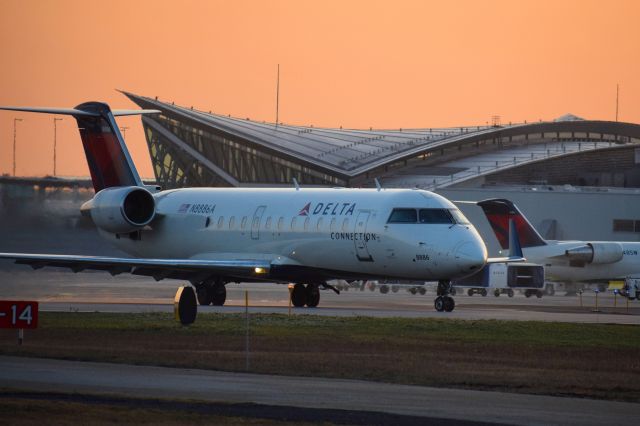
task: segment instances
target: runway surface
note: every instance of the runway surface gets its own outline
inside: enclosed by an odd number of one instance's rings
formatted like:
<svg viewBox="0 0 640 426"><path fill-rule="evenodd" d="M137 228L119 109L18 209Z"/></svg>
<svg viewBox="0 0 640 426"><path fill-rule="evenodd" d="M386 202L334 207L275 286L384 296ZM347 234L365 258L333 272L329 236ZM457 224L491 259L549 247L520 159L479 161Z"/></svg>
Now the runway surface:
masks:
<svg viewBox="0 0 640 426"><path fill-rule="evenodd" d="M208 401L251 402L270 405L386 412L435 419L442 418L506 424L594 424L636 424L640 411L640 404L462 390L440 389L367 382L312 378L287 377L162 368L7 357L0 357L0 382L3 387L41 391L120 394L137 397L191 398ZM433 308L434 291L431 286L426 295L412 295L404 290L390 294L354 289L337 294L323 290L320 305L317 309L292 309L295 315L313 314L317 315L431 318L530 320L601 323L640 324L640 301L630 302L628 310L624 299L618 298L616 302L611 294L600 294L596 311L595 294L589 291L583 295L582 306L578 297L553 296L536 299L517 294L514 298L486 296L456 296L456 310L451 313L437 313ZM92 272L75 274L57 269L34 270L0 261L0 299L39 300L43 311L162 312L172 312L176 287L185 283L168 280L157 282L147 277L125 276L111 277L108 273ZM95 231L47 227L48 217L35 226L19 227L5 220L0 223L1 251L107 255L122 255L96 237ZM249 294L250 312L288 312L288 291L286 286L273 284L229 284L226 307L199 307L199 312L244 312L245 291Z"/></svg>
<svg viewBox="0 0 640 426"><path fill-rule="evenodd" d="M540 299L528 298L518 293L512 298L505 297L456 295L456 309L450 313L439 313L434 310L433 305L435 294L433 287L429 287L425 295L413 295L402 289L395 293L382 294L377 291L351 289L338 295L329 290L321 292L321 302L318 308L294 308L293 313L338 316L357 316L435 318L521 320L594 323L640 324L640 302L632 301L627 304L626 299L618 297L614 304L614 295L600 293L598 300L598 310L595 309L595 292L586 292L582 297L582 308L578 296L546 296ZM50 269L34 271L25 266L13 266L8 270L0 270L0 299L27 300L39 300L42 311L157 312L172 312L174 296L177 286L186 284L178 281L168 280L157 282L147 277L125 276L112 277L106 273L97 272L76 274ZM286 285L263 283L227 284L228 297L224 307L199 307L199 312L244 312L245 290L249 293L250 312L275 313L288 313L288 290Z"/></svg>
<svg viewBox="0 0 640 426"><path fill-rule="evenodd" d="M134 397L153 397L175 399L192 399L215 402L246 402L269 405L382 412L424 417L465 420L480 422L527 425L600 425L604 424L635 425L640 414L640 404L569 398L409 386L362 381L263 375L219 372L199 370L66 361L2 356L0 360L0 381L4 387L43 391L90 393L112 393Z"/></svg>

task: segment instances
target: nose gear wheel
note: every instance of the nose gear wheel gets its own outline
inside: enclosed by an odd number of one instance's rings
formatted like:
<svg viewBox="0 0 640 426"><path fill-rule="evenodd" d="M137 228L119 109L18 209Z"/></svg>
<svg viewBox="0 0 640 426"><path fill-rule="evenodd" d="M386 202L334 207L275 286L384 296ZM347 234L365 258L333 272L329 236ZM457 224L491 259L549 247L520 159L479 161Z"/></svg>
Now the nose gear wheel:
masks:
<svg viewBox="0 0 640 426"><path fill-rule="evenodd" d="M455 307L455 302L453 298L448 295L452 293L452 286L450 281L446 280L442 280L438 282L437 293L438 297L434 301L434 308L439 312L452 312Z"/></svg>

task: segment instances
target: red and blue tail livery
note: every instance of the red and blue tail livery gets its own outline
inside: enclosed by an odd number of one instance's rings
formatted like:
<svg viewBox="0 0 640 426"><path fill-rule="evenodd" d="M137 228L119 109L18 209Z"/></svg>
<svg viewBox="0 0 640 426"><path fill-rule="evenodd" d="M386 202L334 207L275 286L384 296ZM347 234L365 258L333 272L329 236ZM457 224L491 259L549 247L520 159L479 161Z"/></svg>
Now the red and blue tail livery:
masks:
<svg viewBox="0 0 640 426"><path fill-rule="evenodd" d="M132 186L143 186L140 178L113 117L117 116L156 113L161 113L157 110L111 110L108 104L97 102L87 102L72 108L7 107L0 107L0 109L7 110L65 115L71 115L76 119L81 137L95 192L111 187Z"/></svg>
<svg viewBox="0 0 640 426"><path fill-rule="evenodd" d="M509 219L513 220L520 243L522 248L541 246L546 245L545 241L526 218L509 199L488 199L477 203L483 210L503 250L509 248Z"/></svg>

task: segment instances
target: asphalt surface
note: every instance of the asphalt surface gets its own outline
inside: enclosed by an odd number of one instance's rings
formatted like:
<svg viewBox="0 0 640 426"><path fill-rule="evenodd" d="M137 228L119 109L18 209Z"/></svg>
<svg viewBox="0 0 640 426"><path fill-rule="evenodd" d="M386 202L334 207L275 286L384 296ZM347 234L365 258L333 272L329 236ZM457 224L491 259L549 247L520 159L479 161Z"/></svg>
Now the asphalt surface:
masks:
<svg viewBox="0 0 640 426"><path fill-rule="evenodd" d="M476 391L431 388L345 380L273 376L49 360L0 357L0 388L38 391L92 393L137 397L188 398L205 401L264 404L268 406L370 413L381 412L420 418L443 425L442 419L476 423L567 425L636 424L640 411L640 404ZM429 287L426 295L412 295L403 289L396 293L385 294L353 288L339 295L323 290L320 307L293 309L293 314L430 318L529 320L600 323L640 324L640 303L616 299L610 294L599 294L597 310L594 292L586 292L582 298L559 296L528 299L518 293L514 298L486 296L456 296L456 310L451 313L438 313L433 310L434 288ZM176 287L185 283L167 280L158 282L146 277L124 276L111 277L108 273L90 272L77 274L53 269L34 271L27 267L0 261L0 299L40 301L43 311L171 312ZM0 224L0 251L108 255L122 255L97 239L96 231L48 227L42 222L25 228L3 220ZM288 291L285 285L267 284L229 284L226 306L222 307L199 307L200 312L244 312L245 291L249 294L251 312L288 312ZM388 423L400 424L397 419Z"/></svg>
<svg viewBox="0 0 640 426"><path fill-rule="evenodd" d="M0 383L6 388L59 392L114 394L136 397L149 397L175 399L190 399L214 402L253 403L266 405L380 412L422 417L426 419L453 419L502 424L535 425L636 425L640 410L640 404L583 399L409 386L362 381L231 373L197 370L66 361L2 356L0 360Z"/></svg>
<svg viewBox="0 0 640 426"><path fill-rule="evenodd" d="M292 313L337 316L362 316L428 318L450 318L474 320L486 319L596 323L640 324L640 301L631 301L601 292L598 296L598 310L595 309L595 292L585 292L582 297L582 308L579 296L546 296L542 298L527 298L517 293L513 298L489 296L456 295L456 309L450 313L436 312L433 307L435 291L433 286L428 286L427 294L412 295L404 287L396 293L381 294L378 290L353 288L338 295L329 290L322 291L320 306L316 308L293 308ZM186 283L169 280L158 282L148 277L124 276L111 277L107 272L72 273L51 268L35 271L26 266L12 265L10 269L0 270L0 298L12 300L38 300L41 304L40 309L44 311L132 312L169 312L173 310L174 295L177 287ZM199 307L199 312L244 312L245 292L249 292L249 304L252 312L271 313L288 313L288 290L286 285L267 283L227 284L227 301L224 307Z"/></svg>

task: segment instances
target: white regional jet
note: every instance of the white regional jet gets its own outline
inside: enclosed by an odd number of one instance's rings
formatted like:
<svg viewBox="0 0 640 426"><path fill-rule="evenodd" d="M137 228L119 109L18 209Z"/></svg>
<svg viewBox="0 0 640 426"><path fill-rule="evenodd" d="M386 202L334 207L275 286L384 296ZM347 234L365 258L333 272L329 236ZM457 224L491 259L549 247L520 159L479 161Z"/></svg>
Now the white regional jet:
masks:
<svg viewBox="0 0 640 426"><path fill-rule="evenodd" d="M528 262L544 265L546 279L568 283L585 282L605 282L609 280L640 276L640 243L636 242L567 241L544 240L513 202L505 199L489 199L477 203L483 210L501 247L505 249L509 247L509 223L515 224L521 248ZM632 288L627 288L624 294L631 299L640 298L640 290L634 283Z"/></svg>
<svg viewBox="0 0 640 426"><path fill-rule="evenodd" d="M199 304L223 305L226 298L225 285L230 282L250 281L295 283L291 298L294 306L316 307L320 298L319 288L332 288L327 280L395 279L439 281L438 294L434 304L437 311L453 311L455 302L449 295L450 281L480 270L488 261L486 248L476 229L450 201L431 192L400 189L291 188L195 188L160 191L142 184L115 121L116 116L161 112L153 110L112 111L106 103L88 102L71 109L4 107L0 109L72 115L77 120L96 195L81 207L82 212L91 217L103 238L135 257L121 258L42 254L0 253L0 257L37 268L46 266L65 267L75 272L90 269L107 271L114 275L123 273L150 276L158 280L169 278L189 281L195 288ZM192 288L186 286L186 292L179 291L175 299L194 313L184 318L185 323L195 321L196 303Z"/></svg>

